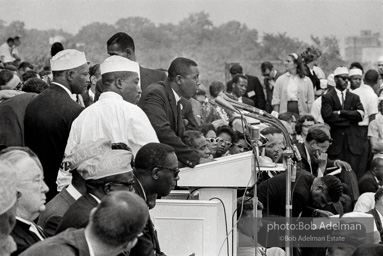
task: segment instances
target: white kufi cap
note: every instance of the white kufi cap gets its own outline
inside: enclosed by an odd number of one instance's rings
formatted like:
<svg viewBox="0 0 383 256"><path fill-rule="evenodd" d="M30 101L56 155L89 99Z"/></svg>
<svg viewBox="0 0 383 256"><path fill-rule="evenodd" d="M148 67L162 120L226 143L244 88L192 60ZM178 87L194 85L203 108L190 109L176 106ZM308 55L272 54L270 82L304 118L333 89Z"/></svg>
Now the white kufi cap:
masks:
<svg viewBox="0 0 383 256"><path fill-rule="evenodd" d="M350 77L355 75L359 75L362 76L363 74L362 75L362 70L361 70L357 68L352 68L354 69L350 69L349 74Z"/></svg>
<svg viewBox="0 0 383 256"><path fill-rule="evenodd" d="M345 67L337 67L334 72L334 77L340 75L349 75L348 69Z"/></svg>
<svg viewBox="0 0 383 256"><path fill-rule="evenodd" d="M383 62L383 55L378 58L378 62Z"/></svg>
<svg viewBox="0 0 383 256"><path fill-rule="evenodd" d="M336 86L334 79L334 74L330 74L327 79L327 84L334 87Z"/></svg>
<svg viewBox="0 0 383 256"><path fill-rule="evenodd" d="M135 72L139 74L139 64L136 62L120 56L111 56L104 60L104 61L100 66L101 74L105 74L106 73L124 71Z"/></svg>
<svg viewBox="0 0 383 256"><path fill-rule="evenodd" d="M50 61L52 71L60 71L67 70L79 67L80 66L87 63L86 56L85 58L85 53L74 49L67 49L57 53Z"/></svg>

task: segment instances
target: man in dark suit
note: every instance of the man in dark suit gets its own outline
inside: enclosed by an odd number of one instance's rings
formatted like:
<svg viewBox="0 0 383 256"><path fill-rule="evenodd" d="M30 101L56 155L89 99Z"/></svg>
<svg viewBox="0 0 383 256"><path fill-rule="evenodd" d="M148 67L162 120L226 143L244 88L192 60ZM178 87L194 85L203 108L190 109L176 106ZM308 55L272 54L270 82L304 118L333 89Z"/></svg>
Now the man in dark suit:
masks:
<svg viewBox="0 0 383 256"><path fill-rule="evenodd" d="M128 59L132 61L136 61L135 50L135 46L133 38L127 34L123 32L118 32L111 37L107 42L107 52L110 56L117 55ZM141 89L142 93L150 84L160 81L164 81L166 79L166 75L164 72L157 70L145 68L140 65L140 75L139 73ZM102 86L102 82L101 80L97 82L96 87L95 101L97 101L99 97L103 90Z"/></svg>
<svg viewBox="0 0 383 256"><path fill-rule="evenodd" d="M361 194L365 193L366 192L373 192L375 193L383 184L383 159L381 158L374 158L370 165L370 170L365 173L359 181L359 189Z"/></svg>
<svg viewBox="0 0 383 256"><path fill-rule="evenodd" d="M48 200L52 199L57 193L56 179L64 154L64 152L73 120L80 114L83 109L76 101L76 97L71 94L81 94L86 88L86 84L88 77L88 65L84 53L71 49L58 52L51 60L51 66L53 74L53 80L50 87L37 96L28 106L25 113L24 126L25 124L25 144L33 150L38 155L43 167L45 180L50 190L47 196Z"/></svg>
<svg viewBox="0 0 383 256"><path fill-rule="evenodd" d="M236 74L232 79L233 84L232 85L233 89L232 90L232 94L237 101L248 105L254 106L254 101L248 98L244 97L245 94L248 86L248 77L245 76L240 74Z"/></svg>
<svg viewBox="0 0 383 256"><path fill-rule="evenodd" d="M112 145L110 140L106 139L100 139L96 141L90 141L80 144L73 148L71 152L64 158L62 166L65 167L65 172L70 172L72 175L71 184L61 190L61 192L57 195L46 205L46 209L39 218L38 223L50 237L55 235L58 226L61 221L63 216L72 204L76 202L82 195L86 194L85 180L83 178L77 170L79 166L88 160L103 154L108 150L110 150Z"/></svg>
<svg viewBox="0 0 383 256"><path fill-rule="evenodd" d="M135 192L146 201L149 209L153 208L155 204L155 198L160 197L167 196L170 192L176 186L176 182L179 178L178 173L179 173L177 157L173 148L165 144L159 143L149 143L141 148L136 155L134 172L135 180ZM143 231L143 235L139 237L136 245L132 250L130 254L132 256L156 256L165 255L161 251L154 226L149 216L145 227Z"/></svg>
<svg viewBox="0 0 383 256"><path fill-rule="evenodd" d="M262 74L264 77L264 87L266 94L266 99L265 110L269 113L273 112L273 108L271 104L273 94L274 86L275 83L278 77L282 75L283 74L276 70L272 64L273 63L267 62L265 62L261 64L261 70Z"/></svg>
<svg viewBox="0 0 383 256"><path fill-rule="evenodd" d="M363 120L364 111L363 106L358 95L353 94L347 90L349 75L347 68L343 67L338 67L334 72L334 78L336 86L333 90L322 96L322 106L321 113L325 123L329 124L331 128L331 136L333 139L333 144L329 147L328 152L330 159L340 159L349 163L359 179L366 171L358 168L359 156L361 156L363 148L359 146L363 144L361 131L359 129L358 122Z"/></svg>
<svg viewBox="0 0 383 256"><path fill-rule="evenodd" d="M252 100L254 104L255 107L264 110L265 108L266 101L265 96L262 85L261 84L258 78L255 76L248 75L243 73L243 71L242 67L238 64L234 64L230 69L230 73L232 77L232 78L236 75L241 75L239 74L246 76L248 84L247 87L244 97ZM227 84L227 92L231 93L233 90L233 80L230 80Z"/></svg>
<svg viewBox="0 0 383 256"><path fill-rule="evenodd" d="M57 234L69 228L84 228L88 223L90 213L93 208L97 206L103 197L113 191L120 190L128 190L132 191L134 183L131 162L133 156L131 152L126 150L109 150L100 156L96 156L84 162L76 169L85 180L86 193L70 206L58 226L56 233Z"/></svg>
<svg viewBox="0 0 383 256"><path fill-rule="evenodd" d="M34 255L45 256L59 256L63 255L74 256L85 256L96 255L90 251L95 252L101 256L113 256L130 251L132 247L136 244L137 238L143 230L148 214L148 209L144 201L138 196L133 193L125 191L117 191L105 196L97 207L91 211L90 215L89 222L85 229L69 229L56 236L49 238L42 242L30 248L21 255L26 256L30 256Z"/></svg>
<svg viewBox="0 0 383 256"><path fill-rule="evenodd" d="M16 147L10 147L2 151L3 154L0 157L0 161L8 162L12 165L12 169L16 176L16 190L21 193L16 206L16 223L11 233L11 235L17 246L17 250L10 255L18 255L32 245L46 238L46 234L34 222L45 209L45 194L48 190L48 188L44 182L43 177L43 171L38 157L28 148Z"/></svg>
<svg viewBox="0 0 383 256"><path fill-rule="evenodd" d="M368 213L373 215L375 221L376 227L380 235L381 241L383 238L383 228L382 217L381 217L383 213L383 188L380 188L376 191L375 196L375 208L367 212Z"/></svg>
<svg viewBox="0 0 383 256"><path fill-rule="evenodd" d="M173 60L168 71L168 78L163 82L158 82L150 85L143 93L138 105L141 107L148 117L155 131L160 142L171 146L174 148L179 161L185 166L192 167L199 163L211 161L204 158L200 158L196 152L182 142L181 137L185 129L182 117L182 112L181 97L188 99L194 95L197 89L199 82L199 72L197 64L192 60L180 57Z"/></svg>

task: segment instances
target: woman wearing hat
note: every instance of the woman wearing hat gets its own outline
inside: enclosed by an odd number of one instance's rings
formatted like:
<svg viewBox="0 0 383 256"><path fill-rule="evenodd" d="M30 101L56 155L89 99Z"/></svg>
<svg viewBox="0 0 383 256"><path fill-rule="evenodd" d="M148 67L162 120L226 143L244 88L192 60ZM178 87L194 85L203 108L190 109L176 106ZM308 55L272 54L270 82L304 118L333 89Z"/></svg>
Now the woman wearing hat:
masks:
<svg viewBox="0 0 383 256"><path fill-rule="evenodd" d="M304 73L303 64L301 58L295 53L290 53L285 60L285 65L286 73L279 77L276 82L274 90L273 95L272 103L274 111L280 113L289 112L294 113L301 115L310 114L311 106L314 101L314 96L313 85L311 81Z"/></svg>

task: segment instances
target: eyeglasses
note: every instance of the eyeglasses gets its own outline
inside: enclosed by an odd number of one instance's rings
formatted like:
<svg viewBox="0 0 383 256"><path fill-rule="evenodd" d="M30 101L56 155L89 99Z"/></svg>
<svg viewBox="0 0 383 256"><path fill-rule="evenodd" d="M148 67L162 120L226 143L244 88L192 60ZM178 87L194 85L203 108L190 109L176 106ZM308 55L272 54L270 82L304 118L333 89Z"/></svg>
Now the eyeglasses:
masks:
<svg viewBox="0 0 383 256"><path fill-rule="evenodd" d="M219 137L215 138L206 138L206 141L212 143L218 143L220 139Z"/></svg>
<svg viewBox="0 0 383 256"><path fill-rule="evenodd" d="M125 187L128 188L129 191L133 191L134 189L135 182L133 181L131 182L110 182L106 184L110 184L117 185L117 186L120 185Z"/></svg>
<svg viewBox="0 0 383 256"><path fill-rule="evenodd" d="M171 168L160 166L155 166L158 168L165 169L169 170L174 173L174 177L177 177L180 171L179 168Z"/></svg>

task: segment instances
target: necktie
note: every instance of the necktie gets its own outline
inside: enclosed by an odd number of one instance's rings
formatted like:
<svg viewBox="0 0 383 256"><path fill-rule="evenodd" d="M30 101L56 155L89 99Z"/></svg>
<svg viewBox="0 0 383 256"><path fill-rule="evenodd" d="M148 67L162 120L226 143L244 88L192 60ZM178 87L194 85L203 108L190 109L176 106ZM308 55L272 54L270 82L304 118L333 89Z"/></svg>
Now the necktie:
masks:
<svg viewBox="0 0 383 256"><path fill-rule="evenodd" d="M342 90L341 95L341 106L343 110L344 108L344 95Z"/></svg>

